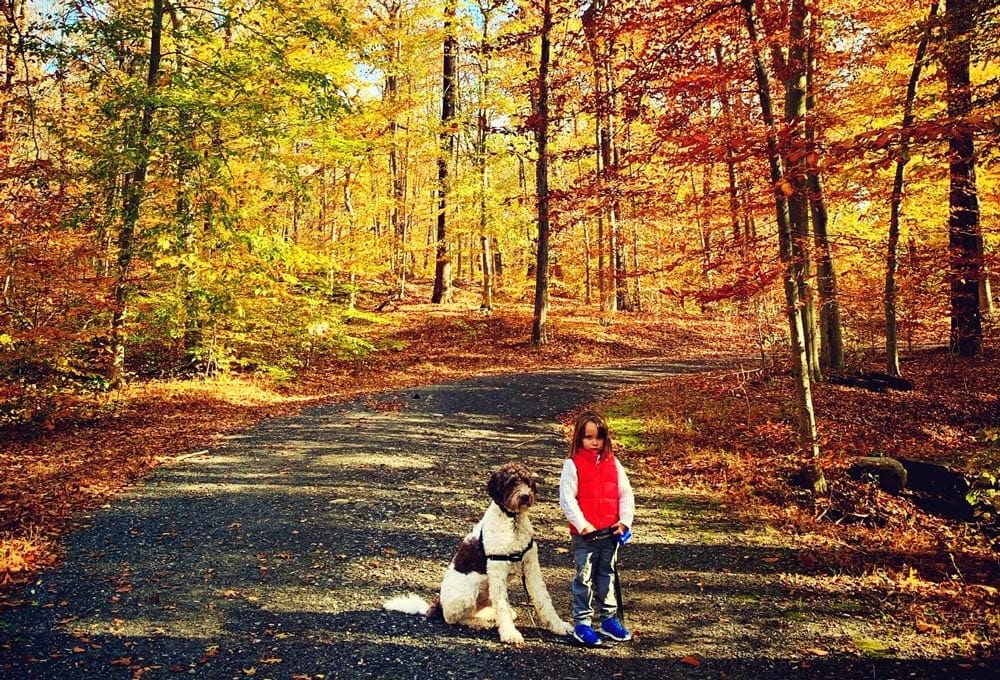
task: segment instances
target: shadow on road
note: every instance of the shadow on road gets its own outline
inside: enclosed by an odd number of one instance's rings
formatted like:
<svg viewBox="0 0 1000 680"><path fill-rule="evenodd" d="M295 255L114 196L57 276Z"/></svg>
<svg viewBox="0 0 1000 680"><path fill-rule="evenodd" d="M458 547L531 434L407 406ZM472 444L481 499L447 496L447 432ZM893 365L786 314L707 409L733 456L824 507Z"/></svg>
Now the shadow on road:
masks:
<svg viewBox="0 0 1000 680"><path fill-rule="evenodd" d="M541 501L533 512L543 569L557 609L568 614L572 569L566 528L555 501L565 444L558 417L616 388L707 367L694 364L648 365L627 368L498 376L384 394L361 403L323 406L234 435L216 450L159 470L150 481L88 519L89 527L69 537L65 566L45 574L22 594L29 604L0 613L0 676L7 678L167 678L184 672L199 678L680 678L972 678L995 670L980 662L965 668L956 660L899 659L890 643L874 659L846 651L845 640L869 634L872 606L863 593L846 600L825 599L805 582L784 578L798 567L793 553L768 545L752 528L736 526L710 497L657 489L634 476L640 507L635 539L622 553L628 624L638 633L636 642L597 650L579 649L533 625L530 608L521 606L518 623L528 642L521 650L501 646L494 633L471 631L381 610L384 599L409 590L431 598L458 541L484 511L487 471L508 459L522 459L541 473ZM514 601L527 597L513 581ZM817 634L830 642L817 647Z"/></svg>

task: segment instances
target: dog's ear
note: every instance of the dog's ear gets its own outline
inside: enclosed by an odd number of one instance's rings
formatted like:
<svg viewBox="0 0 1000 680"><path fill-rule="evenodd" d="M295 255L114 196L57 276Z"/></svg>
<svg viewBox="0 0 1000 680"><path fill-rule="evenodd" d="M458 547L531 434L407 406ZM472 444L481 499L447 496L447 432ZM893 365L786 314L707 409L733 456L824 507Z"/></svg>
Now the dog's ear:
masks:
<svg viewBox="0 0 1000 680"><path fill-rule="evenodd" d="M502 505L503 502L502 491L504 484L502 468L494 471L491 473L487 486L487 492L490 498L495 501L498 505Z"/></svg>

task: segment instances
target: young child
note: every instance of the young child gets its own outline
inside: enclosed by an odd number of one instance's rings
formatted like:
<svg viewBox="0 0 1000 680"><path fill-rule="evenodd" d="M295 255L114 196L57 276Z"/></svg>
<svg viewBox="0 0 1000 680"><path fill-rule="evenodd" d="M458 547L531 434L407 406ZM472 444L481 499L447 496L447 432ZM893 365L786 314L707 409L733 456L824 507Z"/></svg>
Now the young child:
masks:
<svg viewBox="0 0 1000 680"><path fill-rule="evenodd" d="M560 506L569 521L576 574L572 584L574 629L573 638L587 646L601 645L601 636L618 641L631 640L631 634L616 617L618 603L612 581L615 574L619 537L629 531L634 519L635 508L633 491L626 472L614 455L607 425L599 415L589 410L579 415L575 423L569 458L564 462L560 482ZM595 613L600 617L596 633L592 626Z"/></svg>

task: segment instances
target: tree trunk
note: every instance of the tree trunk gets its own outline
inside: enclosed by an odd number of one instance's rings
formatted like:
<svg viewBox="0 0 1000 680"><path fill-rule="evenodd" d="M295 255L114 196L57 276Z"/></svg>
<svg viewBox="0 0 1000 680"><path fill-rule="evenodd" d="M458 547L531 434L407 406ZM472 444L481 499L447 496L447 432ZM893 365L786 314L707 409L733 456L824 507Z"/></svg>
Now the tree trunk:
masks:
<svg viewBox="0 0 1000 680"><path fill-rule="evenodd" d="M741 236L741 225L738 174L735 152L732 137L734 132L732 128L734 119L729 94L720 88L719 97L727 132L725 159L728 186L729 214L733 241L739 243L744 240ZM722 68L724 64L723 46L721 42L716 42L713 49L717 65Z"/></svg>
<svg viewBox="0 0 1000 680"><path fill-rule="evenodd" d="M3 75L0 79L0 143L6 142L11 138L10 129L12 118L14 95L14 87L17 69L17 61L22 53L24 48L22 36L25 17L25 0L0 0L4 22L2 47L3 51ZM3 167L7 166L7 159L3 158Z"/></svg>
<svg viewBox="0 0 1000 680"><path fill-rule="evenodd" d="M445 35L442 68L442 115L441 148L438 160L438 210L437 217L435 278L432 299L432 303L450 303L452 297L451 280L451 266L448 248L446 220L447 199L449 188L449 165L455 148L456 134L453 128L456 111L457 96L456 87L457 83L456 74L457 42L454 29L457 0L449 0L445 13Z"/></svg>
<svg viewBox="0 0 1000 680"><path fill-rule="evenodd" d="M949 151L950 186L949 197L949 266L951 301L951 350L961 357L979 356L982 348L982 319L979 306L979 287L982 272L981 237L975 163L973 131L966 120L972 109L970 72L975 0L945 0L946 47L943 56L946 84L947 111L950 122Z"/></svg>
<svg viewBox="0 0 1000 680"><path fill-rule="evenodd" d="M180 228L185 257L180 266L180 284L184 299L183 340L185 369L192 371L209 371L213 362L205 362L203 323L202 297L198 290L197 273L191 263L198 257L199 244L195 218L193 213L190 187L186 184L187 179L198 164L198 156L188 149L178 148L175 172L175 180L180 188L175 206L175 218ZM193 147L196 133L190 111L182 107L178 114L178 131L189 140ZM177 10L168 4L164 9L170 18L173 35L180 35L184 29ZM183 74L186 68L183 51L176 51L175 56L176 73Z"/></svg>
<svg viewBox="0 0 1000 680"><path fill-rule="evenodd" d="M605 7L605 0L595 0L583 13L582 20L588 47L592 59L596 118L596 151L598 195L599 287L602 314L613 314L623 307L624 294L622 289L626 282L622 271L624 264L620 241L617 200L608 196L608 185L613 176L616 166L616 155L614 147L613 109L609 46L603 45L598 25ZM605 247L608 256L605 261Z"/></svg>
<svg viewBox="0 0 1000 680"><path fill-rule="evenodd" d="M803 333L802 341L805 352L804 370L812 382L822 380L819 359L818 324L815 309L815 297L812 285L812 264L810 250L812 231L809 217L808 176L806 145L804 130L806 107L806 85L805 10L804 0L793 0L789 14L788 57L778 43L772 43L771 52L774 71L782 76L785 89L785 117L784 146L779 150L784 172L777 186L787 200L788 237L783 250L786 266L791 268L798 291L797 296Z"/></svg>
<svg viewBox="0 0 1000 680"><path fill-rule="evenodd" d="M985 319L992 319L995 315L995 304L993 300L992 289L989 270L985 264L985 250L981 242L980 249L980 253L983 258L984 264L982 272L982 277L980 281L979 299L980 311L981 316Z"/></svg>
<svg viewBox="0 0 1000 680"><path fill-rule="evenodd" d="M584 276L585 304L589 307L592 303L592 272L590 228L588 222L584 221L583 225L584 237L584 259L585 269Z"/></svg>
<svg viewBox="0 0 1000 680"><path fill-rule="evenodd" d="M486 99L490 85L490 63L489 59L490 49L488 34L491 21L491 7L480 6L480 10L483 14L483 23L479 54L480 64L479 93L479 108L477 117L476 162L479 173L479 223L481 250L481 266L482 286L481 309L492 310L494 285L493 266L493 258L487 210L487 194L489 187L487 142L489 130L489 111L486 107Z"/></svg>
<svg viewBox="0 0 1000 680"><path fill-rule="evenodd" d="M790 304L794 302L802 309L801 315L790 309L790 327L801 333L801 340L793 346L793 351L804 362L792 371L802 370L802 376L796 376L795 383L800 405L799 427L813 489L817 492L825 492L826 484L818 459L819 452L817 430L811 395L811 379L820 379L815 332L815 314L809 282L809 243L810 229L808 205L808 172L804 123L806 111L805 100L806 72L805 27L808 17L807 0L792 0L789 18L789 44L786 68L785 107L785 123L789 134L788 147L784 153L785 180L791 184L791 192L788 198L788 241L786 248L786 301ZM804 292L803 299L795 300L788 292L796 288Z"/></svg>
<svg viewBox="0 0 1000 680"><path fill-rule="evenodd" d="M406 286L406 252L405 181L399 141L400 125L398 120L399 76L396 70L401 68L401 46L398 33L401 28L400 5L390 5L386 7L390 42L387 47L392 60L386 78L385 96L390 109L389 132L390 142L388 159L392 185L390 216L390 225L394 235L392 267L398 278L398 296L401 300L405 296Z"/></svg>
<svg viewBox="0 0 1000 680"><path fill-rule="evenodd" d="M818 466L819 449L815 416L811 395L811 382L808 374L802 310L799 295L801 279L804 271L794 254L794 234L788 198L800 194L796 205L797 219L801 221L806 217L803 175L798 178L798 192L781 170L781 155L772 103L770 82L759 47L755 0L740 0L745 13L745 21L752 45L752 60L763 119L766 127L766 143L772 184L775 188L774 198L779 237L779 254L784 265L784 286L797 414L797 429L801 449L806 455L813 491L825 492L826 484L822 471ZM802 0L795 0L794 5L801 11ZM798 108L787 104L785 110Z"/></svg>
<svg viewBox="0 0 1000 680"><path fill-rule="evenodd" d="M112 361L108 377L111 385L122 385L124 380L125 344L125 330L131 286L130 273L135 250L135 239L145 187L150 153L149 146L155 110L155 106L152 95L158 85L161 56L161 44L164 9L164 0L153 0L151 20L150 49L145 92L140 109L140 122L137 139L133 140L136 164L125 183L122 199L122 222L117 239L118 254L115 271L116 280L113 292L114 303L111 321L111 339Z"/></svg>
<svg viewBox="0 0 1000 680"><path fill-rule="evenodd" d="M921 40L918 45L909 80L904 104L899 151L896 162L895 173L891 197L885 281L884 302L886 325L886 369L888 374L895 377L901 377L899 357L896 308L897 303L896 274L898 267L898 245L900 233L900 221L903 193L905 167L908 162L911 129L914 121L913 109L915 104L917 88L925 60L933 22L939 9L939 0L931 0L929 15Z"/></svg>
<svg viewBox="0 0 1000 680"><path fill-rule="evenodd" d="M807 51L806 140L809 151L806 160L810 210L817 257L817 287L819 295L820 363L822 367L840 370L844 368L844 347L837 289L836 274L828 232L829 221L819 166L819 155L817 151L815 123L815 104L816 88L814 76L815 60L811 47L818 38L815 20L810 22L809 47Z"/></svg>
<svg viewBox="0 0 1000 680"><path fill-rule="evenodd" d="M632 262L633 276L635 287L631 310L635 312L640 312L643 310L639 244L639 231L637 223L633 220L632 223Z"/></svg>
<svg viewBox="0 0 1000 680"><path fill-rule="evenodd" d="M537 151L536 176L538 245L536 255L536 281L534 301L534 314L531 340L532 344L539 347L548 343L547 316L549 305L548 283L549 279L548 267L549 263L548 243L549 235L548 156L547 152L549 116L548 102L549 92L550 38L552 27L552 18L550 0L544 0L543 9L537 99L535 113L536 128L535 133Z"/></svg>

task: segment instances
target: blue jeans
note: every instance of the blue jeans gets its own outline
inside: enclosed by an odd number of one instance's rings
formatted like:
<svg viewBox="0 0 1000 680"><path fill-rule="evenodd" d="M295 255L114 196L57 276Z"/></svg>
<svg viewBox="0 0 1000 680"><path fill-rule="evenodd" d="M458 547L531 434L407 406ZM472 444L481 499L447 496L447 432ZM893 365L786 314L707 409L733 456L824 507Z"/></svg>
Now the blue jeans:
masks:
<svg viewBox="0 0 1000 680"><path fill-rule="evenodd" d="M576 572L572 585L573 602L572 611L575 624L591 625L596 610L600 622L616 616L617 604L613 582L619 544L615 535L589 542L579 535L572 535L571 544L574 557Z"/></svg>

